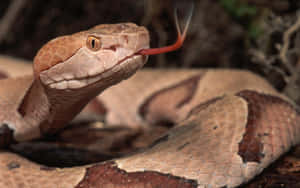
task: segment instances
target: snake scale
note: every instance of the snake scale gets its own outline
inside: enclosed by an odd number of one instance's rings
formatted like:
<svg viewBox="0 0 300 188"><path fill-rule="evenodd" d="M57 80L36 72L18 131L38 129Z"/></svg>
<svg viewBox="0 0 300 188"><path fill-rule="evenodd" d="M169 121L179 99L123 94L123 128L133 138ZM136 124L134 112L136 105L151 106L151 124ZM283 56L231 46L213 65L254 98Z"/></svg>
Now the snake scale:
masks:
<svg viewBox="0 0 300 188"><path fill-rule="evenodd" d="M106 188L138 188L143 187L147 188L226 187L236 187L249 181L280 156L300 141L300 115L291 101L271 87L264 79L248 71L234 70L167 69L155 70L146 69L137 71L146 62L149 45L149 35L146 29L131 23L101 25L75 34L56 38L43 46L34 59L33 76L17 76L12 74L22 75L31 72L25 65L18 74L15 70L23 64L14 65L9 59L1 58L0 91L0 144L2 148L0 152L0 187L19 188L93 188L97 187ZM175 122L176 126L156 141L148 148L127 156L99 163L69 168L50 168L32 162L4 149L11 143L31 140L60 130L71 120L96 96L107 112L105 120L107 124L127 124L133 128L166 121Z"/></svg>

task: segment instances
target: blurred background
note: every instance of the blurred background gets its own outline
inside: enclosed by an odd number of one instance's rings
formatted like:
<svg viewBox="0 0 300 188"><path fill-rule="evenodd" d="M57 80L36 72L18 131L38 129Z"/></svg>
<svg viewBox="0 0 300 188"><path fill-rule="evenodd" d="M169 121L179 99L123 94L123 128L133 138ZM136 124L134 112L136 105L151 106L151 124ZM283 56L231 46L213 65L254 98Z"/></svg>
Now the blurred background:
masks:
<svg viewBox="0 0 300 188"><path fill-rule="evenodd" d="M146 26L150 30L152 47L161 47L175 42L177 35L174 22L174 9L178 8L180 21L184 25L184 19L189 13L191 4L194 4L194 12L190 28L184 46L178 51L151 57L146 66L157 68L167 68L171 67L184 68L234 68L247 69L255 72L268 79L273 86L288 96L299 105L300 99L300 0L184 0L85 0L50 0L46 1L36 0L0 0L0 54L32 60L39 48L48 41L53 38L87 29L98 24L108 23L131 22ZM279 169L273 167L263 176L247 187L256 187L263 185L262 187L270 187L285 184L299 186L300 170L300 147L291 155L291 158L283 159L289 161L283 165L291 165L285 172L284 166Z"/></svg>

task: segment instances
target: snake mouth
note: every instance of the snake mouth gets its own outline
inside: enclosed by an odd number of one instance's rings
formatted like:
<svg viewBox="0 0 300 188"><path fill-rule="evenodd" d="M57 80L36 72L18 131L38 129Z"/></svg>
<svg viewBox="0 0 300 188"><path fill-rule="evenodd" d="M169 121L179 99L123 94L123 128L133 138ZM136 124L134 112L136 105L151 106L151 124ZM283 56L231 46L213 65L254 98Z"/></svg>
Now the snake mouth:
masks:
<svg viewBox="0 0 300 188"><path fill-rule="evenodd" d="M130 56L128 56L121 60L113 66L112 67L101 72L93 75L90 75L86 77L75 77L68 79L65 78L61 80L57 81L53 80L53 81L47 84L47 86L53 89L62 90L67 90L65 89L72 90L79 89L85 87L86 87L100 81L101 80L113 76L113 74L123 70L124 71L129 71L130 73L130 70L134 71L134 72L146 62L146 58L147 56L137 53Z"/></svg>

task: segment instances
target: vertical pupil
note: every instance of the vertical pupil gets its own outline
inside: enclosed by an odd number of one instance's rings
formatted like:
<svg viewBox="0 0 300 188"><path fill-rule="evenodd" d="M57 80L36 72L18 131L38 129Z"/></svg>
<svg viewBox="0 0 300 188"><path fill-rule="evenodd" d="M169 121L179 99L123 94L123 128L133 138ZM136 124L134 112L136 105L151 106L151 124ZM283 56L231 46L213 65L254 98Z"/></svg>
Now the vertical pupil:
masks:
<svg viewBox="0 0 300 188"><path fill-rule="evenodd" d="M92 48L95 48L95 40L93 38L91 42Z"/></svg>

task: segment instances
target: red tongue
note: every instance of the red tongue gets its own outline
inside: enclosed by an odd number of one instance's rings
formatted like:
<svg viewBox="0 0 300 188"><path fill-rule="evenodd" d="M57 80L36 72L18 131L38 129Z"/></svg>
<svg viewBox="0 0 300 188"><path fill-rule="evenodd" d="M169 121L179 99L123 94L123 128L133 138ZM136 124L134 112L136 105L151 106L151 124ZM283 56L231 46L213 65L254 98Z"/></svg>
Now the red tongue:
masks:
<svg viewBox="0 0 300 188"><path fill-rule="evenodd" d="M177 40L174 44L168 46L157 48L142 49L139 53L139 54L144 55L153 55L158 54L165 53L177 50L178 49L181 47L185 39L186 35L191 19L193 11L193 7L190 12L187 20L186 23L183 33L181 33L181 32L178 21L177 13L176 9L174 13L175 17L175 22L178 35Z"/></svg>

